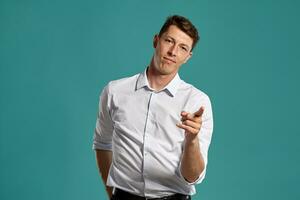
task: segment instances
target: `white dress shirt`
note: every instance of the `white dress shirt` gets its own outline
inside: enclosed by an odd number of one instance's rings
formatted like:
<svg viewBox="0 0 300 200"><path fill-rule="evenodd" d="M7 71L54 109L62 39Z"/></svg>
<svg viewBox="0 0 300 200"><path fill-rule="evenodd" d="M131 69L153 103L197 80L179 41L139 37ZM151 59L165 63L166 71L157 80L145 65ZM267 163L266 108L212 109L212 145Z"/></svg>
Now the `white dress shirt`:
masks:
<svg viewBox="0 0 300 200"><path fill-rule="evenodd" d="M178 73L174 78L165 88L157 92L150 88L145 70L143 73L111 82L104 88L100 97L99 110L94 136L93 149L111 150L113 154L112 164L110 168L107 185L121 189L137 195L152 198L159 197L176 193L189 194L191 195L195 193L195 189L194 185L201 182L204 178L206 171L208 149L211 141L213 126L213 120L210 100L206 94L180 79ZM177 127L176 123L180 122L181 118L180 114L183 110L192 113L196 112L202 105L205 109L202 118L202 126L198 136L200 143L200 150L205 163L205 168L198 180L193 183L187 182L183 177L180 171L180 164L183 151L185 135L184 130Z"/></svg>

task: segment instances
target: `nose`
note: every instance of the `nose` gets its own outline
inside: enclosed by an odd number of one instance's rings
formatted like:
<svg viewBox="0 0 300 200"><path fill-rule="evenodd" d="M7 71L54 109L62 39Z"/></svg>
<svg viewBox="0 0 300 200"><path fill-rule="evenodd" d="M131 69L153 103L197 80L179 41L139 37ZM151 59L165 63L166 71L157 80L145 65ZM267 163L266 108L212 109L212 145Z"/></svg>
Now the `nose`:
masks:
<svg viewBox="0 0 300 200"><path fill-rule="evenodd" d="M168 50L168 55L174 57L176 57L177 53L177 49L176 45L174 45L170 46L170 48Z"/></svg>

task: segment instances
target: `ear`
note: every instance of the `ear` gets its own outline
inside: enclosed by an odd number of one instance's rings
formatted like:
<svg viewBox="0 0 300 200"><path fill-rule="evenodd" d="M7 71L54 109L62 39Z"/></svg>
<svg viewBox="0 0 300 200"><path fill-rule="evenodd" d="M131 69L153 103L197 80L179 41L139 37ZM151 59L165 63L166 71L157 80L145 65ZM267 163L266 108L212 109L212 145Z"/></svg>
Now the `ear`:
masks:
<svg viewBox="0 0 300 200"><path fill-rule="evenodd" d="M159 40L159 36L156 34L153 39L153 47L156 48Z"/></svg>
<svg viewBox="0 0 300 200"><path fill-rule="evenodd" d="M191 51L188 56L185 58L184 63L185 63L191 58L193 53Z"/></svg>

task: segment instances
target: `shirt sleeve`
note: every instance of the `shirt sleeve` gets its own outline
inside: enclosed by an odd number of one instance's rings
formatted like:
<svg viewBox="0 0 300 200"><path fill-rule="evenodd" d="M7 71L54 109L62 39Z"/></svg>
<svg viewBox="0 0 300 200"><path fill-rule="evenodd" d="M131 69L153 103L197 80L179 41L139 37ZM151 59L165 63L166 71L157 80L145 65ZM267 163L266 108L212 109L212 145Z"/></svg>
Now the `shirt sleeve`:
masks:
<svg viewBox="0 0 300 200"><path fill-rule="evenodd" d="M206 174L206 170L208 161L208 151L211 141L213 129L213 116L211 103L209 97L205 95L204 102L202 105L195 107L195 111L194 112L202 106L204 106L204 112L202 118L202 125L200 131L198 135L200 150L200 152L204 160L205 165L204 169L197 179L197 180L193 182L189 182L185 179L181 173L181 164L180 162L179 171L180 177L185 183L189 185L193 185L201 183L204 179Z"/></svg>
<svg viewBox="0 0 300 200"><path fill-rule="evenodd" d="M111 150L112 148L112 141L113 125L110 113L110 107L111 95L109 92L109 85L103 89L103 90L100 96L99 105L99 109L97 117L95 131L94 130L93 148L94 150L98 149L105 150Z"/></svg>

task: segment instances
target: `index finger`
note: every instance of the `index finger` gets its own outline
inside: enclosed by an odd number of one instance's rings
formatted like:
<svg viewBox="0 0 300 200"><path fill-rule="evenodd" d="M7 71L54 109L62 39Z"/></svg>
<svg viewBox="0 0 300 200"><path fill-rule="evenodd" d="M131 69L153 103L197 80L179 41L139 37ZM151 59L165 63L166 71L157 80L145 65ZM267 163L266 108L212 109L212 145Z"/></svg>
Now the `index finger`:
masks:
<svg viewBox="0 0 300 200"><path fill-rule="evenodd" d="M194 116L197 117L201 117L204 111L204 107L202 105L199 110L194 113Z"/></svg>

